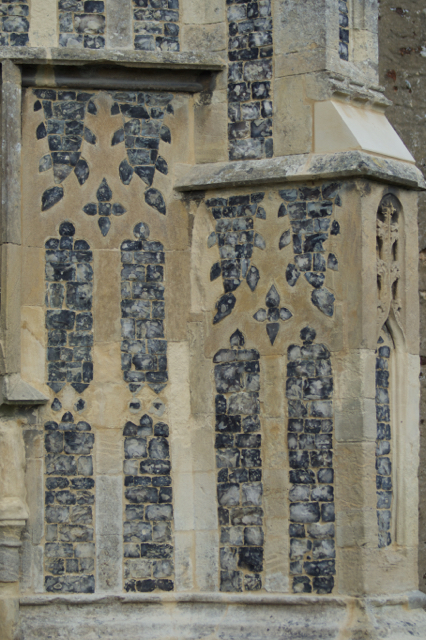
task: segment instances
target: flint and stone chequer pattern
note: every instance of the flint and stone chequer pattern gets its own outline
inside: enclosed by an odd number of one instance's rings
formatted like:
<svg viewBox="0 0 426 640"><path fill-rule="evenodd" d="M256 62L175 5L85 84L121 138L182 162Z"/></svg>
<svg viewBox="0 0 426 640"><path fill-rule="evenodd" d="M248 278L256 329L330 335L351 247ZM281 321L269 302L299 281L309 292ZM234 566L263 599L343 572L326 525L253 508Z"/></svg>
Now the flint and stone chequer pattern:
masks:
<svg viewBox="0 0 426 640"><path fill-rule="evenodd" d="M54 593L93 593L95 589L95 554L93 513L95 499L94 488L92 452L94 444L94 435L89 424L83 420L75 423L73 415L69 412L65 412L60 423L50 421L45 423L45 533L44 561L45 569L45 590Z"/></svg>
<svg viewBox="0 0 426 640"><path fill-rule="evenodd" d="M97 115L97 108L92 100L94 93L74 91L57 91L50 89L37 89L33 91L37 99L34 104L34 111L43 110L44 119L38 126L36 130L36 140L48 139L49 153L40 158L39 167L39 173L52 169L54 182L58 185L65 181L73 170L80 185L84 184L89 176L89 166L86 160L81 156L81 147L83 140L90 144L95 145L97 141L95 134L83 123L87 112L93 115ZM48 210L60 201L64 195L64 190L62 186L56 186L46 190L42 196L42 211Z"/></svg>
<svg viewBox="0 0 426 640"><path fill-rule="evenodd" d="M93 344L93 319L91 311L92 307L93 285L92 252L89 245L85 240L74 240L75 228L71 222L63 222L59 228L60 239L51 238L45 242L46 256L45 276L46 280L46 304L47 355L48 384L56 394L68 383L79 393L83 393L93 378L92 348Z"/></svg>
<svg viewBox="0 0 426 640"><path fill-rule="evenodd" d="M290 474L290 523L289 527L290 543L290 572L293 577L292 586L293 592L327 594L332 592L334 586L335 562L334 522L335 518L334 500L333 441L333 409L332 405L333 381L329 350L322 344L313 344L317 333L312 329L306 326L301 332L302 345L289 345L288 353L286 395L288 399L288 439Z"/></svg>
<svg viewBox="0 0 426 640"><path fill-rule="evenodd" d="M121 290L122 366L124 380L129 384L129 388L132 393L139 391L145 382L157 395L163 390L168 381L167 364L167 343L164 332L165 307L164 298L164 269L165 257L164 248L161 243L149 240L149 226L144 223L138 223L134 229L135 240L125 240L121 246L122 274Z"/></svg>
<svg viewBox="0 0 426 640"><path fill-rule="evenodd" d="M220 591L256 591L263 587L263 518L262 499L263 495L262 474L260 409L258 395L260 388L260 378L259 353L254 349L244 349L245 342L243 334L237 330L230 338L231 349L220 349L214 357L214 375L217 394L215 398L216 434L215 446L216 450L218 512L220 528Z"/></svg>
<svg viewBox="0 0 426 640"><path fill-rule="evenodd" d="M254 231L254 218L266 220L266 212L260 204L264 198L265 193L255 193L250 195L234 196L227 199L223 198L213 198L206 201L206 205L210 208L213 216L216 221L216 230L210 234L207 243L209 249L218 243L220 255L220 260L211 267L210 278L211 282L222 275L225 294L219 300L216 305L217 311L213 321L214 325L231 313L236 303L236 299L233 293L240 285L244 278L251 291L255 290L260 278L259 270L251 262L253 248L266 249L265 241L261 235Z"/></svg>
<svg viewBox="0 0 426 640"><path fill-rule="evenodd" d="M226 0L229 33L228 46L228 118L229 160L268 158L273 157L273 115L272 86L273 26L271 14L271 0L260 0L254 3L247 0Z"/></svg>
<svg viewBox="0 0 426 640"><path fill-rule="evenodd" d="M376 450L376 478L377 500L378 540L378 545L380 549L391 544L391 513L393 492L392 491L392 481L391 442L391 421L389 399L389 360L391 353L390 347L385 343L384 338L379 337L376 361L376 411L377 427Z"/></svg>
<svg viewBox="0 0 426 640"><path fill-rule="evenodd" d="M341 206L341 200L339 194L339 184L333 183L315 187L305 187L280 190L279 194L283 201L278 210L278 217L282 218L288 215L290 219L290 228L282 234L279 240L279 250L283 249L292 243L294 258L294 263L289 263L285 273L287 282L291 287L295 286L302 272L307 281L313 288L311 302L327 316L331 317L334 313L334 295L323 285L325 278L324 274L327 269L338 270L338 261L334 253L329 253L326 261L323 243L328 240L329 234L337 236L340 232L339 223L335 220L331 222L334 206Z"/></svg>
<svg viewBox="0 0 426 640"><path fill-rule="evenodd" d="M163 591L171 591L174 587L174 572L173 519L171 466L168 440L169 432L168 425L162 422L154 424L152 418L145 414L140 420L139 426L128 421L124 429L124 491L125 503L124 526L124 574L126 591L150 592L156 589Z"/></svg>
<svg viewBox="0 0 426 640"><path fill-rule="evenodd" d="M64 47L99 49L105 47L105 39L104 35L106 26L105 7L105 2L98 0L59 0L58 4L59 16L59 46Z"/></svg>
<svg viewBox="0 0 426 640"><path fill-rule="evenodd" d="M3 0L0 6L1 20L0 46L27 46L29 39L28 33L29 31L29 7L28 0L19 0L19 2L13 2L13 0Z"/></svg>
<svg viewBox="0 0 426 640"><path fill-rule="evenodd" d="M119 166L119 175L123 185L129 185L135 173L148 187L152 185L156 171L168 175L168 165L166 160L158 154L160 140L169 144L171 143L171 133L169 128L163 124L164 114L174 114L172 103L173 94L164 93L112 92L111 96L115 101L111 109L111 116L122 115L122 125L114 134L110 146L114 146L124 142L127 158L123 159ZM166 204L160 191L154 188L148 188L144 195L146 203L162 214L166 215Z"/></svg>
<svg viewBox="0 0 426 640"><path fill-rule="evenodd" d="M134 48L137 50L150 51L179 51L179 0L133 0L133 18Z"/></svg>
<svg viewBox="0 0 426 640"><path fill-rule="evenodd" d="M339 55L342 60L349 61L349 28L348 5L348 0L338 0L339 12Z"/></svg>

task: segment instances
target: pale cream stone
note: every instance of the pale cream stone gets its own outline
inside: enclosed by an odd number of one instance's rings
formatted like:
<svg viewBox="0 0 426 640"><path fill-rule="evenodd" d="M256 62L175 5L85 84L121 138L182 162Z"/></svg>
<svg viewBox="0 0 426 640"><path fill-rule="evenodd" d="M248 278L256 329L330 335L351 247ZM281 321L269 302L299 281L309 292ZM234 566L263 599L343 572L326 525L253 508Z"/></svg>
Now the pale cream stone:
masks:
<svg viewBox="0 0 426 640"><path fill-rule="evenodd" d="M101 251L94 251L94 289L93 302L94 334L96 342L117 342L121 339L120 310L121 295L120 291L121 275L121 260L119 251Z"/></svg>
<svg viewBox="0 0 426 640"><path fill-rule="evenodd" d="M195 472L193 477L194 493L194 526L197 531L202 530L210 530L217 529L218 523L217 510L211 507L215 504L217 491L216 486L216 470L212 470L208 472L201 471Z"/></svg>
<svg viewBox="0 0 426 640"><path fill-rule="evenodd" d="M175 578L176 590L181 591L189 591L193 589L194 585L194 561L195 537L195 532L191 531L175 531Z"/></svg>
<svg viewBox="0 0 426 640"><path fill-rule="evenodd" d="M20 424L14 420L8 420L2 419L0 422L0 497L0 522L20 523L23 525L29 514L27 502L27 496L24 473L25 467L25 453Z"/></svg>
<svg viewBox="0 0 426 640"><path fill-rule="evenodd" d="M45 349L45 315L42 307L35 307L23 306L21 309L21 321L22 325L21 336L21 347L22 351L21 362L21 371L23 379L31 383L37 389L46 393L45 378L46 380Z"/></svg>
<svg viewBox="0 0 426 640"><path fill-rule="evenodd" d="M212 416L214 409L213 395L214 393L211 382L211 361L204 356L204 328L202 322L190 322L187 327L187 331L190 353L190 390L191 412L193 416L196 416L197 423L206 435L208 430L213 438ZM201 442L193 438L193 447L200 447L204 453L208 437L204 437ZM200 464L209 464L203 453L201 456L201 460ZM198 464L196 461L198 457L197 454L194 458L194 465Z"/></svg>
<svg viewBox="0 0 426 640"><path fill-rule="evenodd" d="M106 14L106 33L107 47L112 49L116 48L123 49L131 49L133 44L132 23L132 4L131 0L121 0L120 3L116 3L115 0L106 0L105 4Z"/></svg>
<svg viewBox="0 0 426 640"><path fill-rule="evenodd" d="M268 357L262 359L261 366L261 372L262 378L260 394L260 400L262 407L262 415L279 419L283 419L285 399L282 393L277 392L277 380L284 380L285 376L285 365L283 357Z"/></svg>
<svg viewBox="0 0 426 640"><path fill-rule="evenodd" d="M195 568L196 566L195 575L196 587L198 591L205 592L216 592L219 588L218 582L219 572L219 537L217 529L210 531L196 531L195 536Z"/></svg>
<svg viewBox="0 0 426 640"><path fill-rule="evenodd" d="M173 475L174 505L174 519L175 531L192 531L194 527L194 481L191 473L184 473L174 470Z"/></svg>
<svg viewBox="0 0 426 640"><path fill-rule="evenodd" d="M204 416L197 416L197 421L192 421L191 438L192 462L194 472L208 472L216 470L214 443L215 438L214 425L214 419L213 415L208 415Z"/></svg>
<svg viewBox="0 0 426 640"><path fill-rule="evenodd" d="M376 355L373 351L361 350L359 351L352 351L334 356L332 363L333 372L335 377L334 388L334 397L339 398L352 398L356 399L361 397L370 399L375 397L375 377Z"/></svg>
<svg viewBox="0 0 426 640"><path fill-rule="evenodd" d="M344 398L342 399L336 399L334 403L335 415L335 436L337 441L342 442L361 442L367 440L374 441L376 437L375 400L366 398Z"/></svg>
<svg viewBox="0 0 426 640"><path fill-rule="evenodd" d="M15 634L19 619L19 582L13 583L0 583L0 633L3 640L15 640L16 636Z"/></svg>
<svg viewBox="0 0 426 640"><path fill-rule="evenodd" d="M94 427L111 428L115 429L119 426L125 424L126 420L131 420L132 415L128 409L128 402L131 400L130 393L123 394L123 384L105 383L99 386L94 386L89 405L87 417L88 422Z"/></svg>
<svg viewBox="0 0 426 640"><path fill-rule="evenodd" d="M314 153L325 153L356 149L364 150L373 153L400 159L409 162L414 162L414 159L386 118L384 114L368 109L364 109L333 100L315 103L314 114L314 129L315 133L314 148Z"/></svg>
<svg viewBox="0 0 426 640"><path fill-rule="evenodd" d="M57 5L56 0L32 0L31 7L31 14L29 36L30 42L30 46L37 47L57 47L59 32Z"/></svg>
<svg viewBox="0 0 426 640"><path fill-rule="evenodd" d="M275 57L275 78L298 75L302 73L308 74L314 72L321 73L326 67L326 49L319 47L314 47L310 49L282 54L277 53Z"/></svg>
<svg viewBox="0 0 426 640"><path fill-rule="evenodd" d="M45 270L45 254L44 250L36 248L27 248L22 257L22 279L21 304L25 306L40 306L44 305L45 297L45 284L44 280Z"/></svg>
<svg viewBox="0 0 426 640"><path fill-rule="evenodd" d="M262 430L262 456L265 468L276 471L286 469L287 465L288 457L286 442L286 433L285 429L284 418L269 418L261 416Z"/></svg>
<svg viewBox="0 0 426 640"><path fill-rule="evenodd" d="M195 104L194 114L195 152L195 159L196 163L201 163L223 161L228 159L227 125L228 123L226 97L226 93L223 91L223 102L211 104Z"/></svg>
<svg viewBox="0 0 426 640"><path fill-rule="evenodd" d="M101 385L108 383L121 382L122 378L121 361L121 342L109 342L97 341L93 348L93 363L94 368L95 384Z"/></svg>
<svg viewBox="0 0 426 640"><path fill-rule="evenodd" d="M303 76L292 77L276 78L274 84L275 115L274 120L274 151L276 155L289 155L313 152L313 105L306 97Z"/></svg>
<svg viewBox="0 0 426 640"><path fill-rule="evenodd" d="M219 23L224 23L226 20L225 7L221 1L222 0L213 0L207 3L202 0L182 0L180 4L181 10L181 19L184 24L195 24L199 25Z"/></svg>
<svg viewBox="0 0 426 640"><path fill-rule="evenodd" d="M123 468L123 454L122 450L123 432L123 428L98 429L96 433L96 467L99 474L113 475L117 474L121 475Z"/></svg>
<svg viewBox="0 0 426 640"><path fill-rule="evenodd" d="M31 543L34 545L39 545L44 535L44 468L44 459L29 459L26 463L25 486L27 494L27 502L29 509L29 514L28 523L30 530Z"/></svg>
<svg viewBox="0 0 426 640"><path fill-rule="evenodd" d="M21 340L19 297L21 286L21 247L14 244L2 244L1 249L2 297L0 317L1 353L0 360L0 371L4 374L20 373L21 359Z"/></svg>
<svg viewBox="0 0 426 640"><path fill-rule="evenodd" d="M166 253L166 275L165 279L166 285L165 297L166 309L166 336L169 341L180 341L185 340L186 336L188 317L189 313L190 287L190 255L189 251L174 251Z"/></svg>
<svg viewBox="0 0 426 640"><path fill-rule="evenodd" d="M203 52L207 51L224 52L227 47L227 38L226 27L222 22L217 24L199 25L187 24L182 26L181 37L183 46L181 50L196 52L198 51Z"/></svg>

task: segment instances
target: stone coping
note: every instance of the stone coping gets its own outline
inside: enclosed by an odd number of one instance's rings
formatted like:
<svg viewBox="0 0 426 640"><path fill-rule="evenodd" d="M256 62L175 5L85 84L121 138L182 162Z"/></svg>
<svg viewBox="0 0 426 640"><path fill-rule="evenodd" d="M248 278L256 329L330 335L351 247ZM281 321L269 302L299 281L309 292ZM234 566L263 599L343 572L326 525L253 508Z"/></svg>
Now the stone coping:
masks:
<svg viewBox="0 0 426 640"><path fill-rule="evenodd" d="M374 607L395 606L406 606L410 609L426 608L426 595L418 590L404 593L365 597L325 595L320 596L310 595L286 594L267 594L257 595L222 593L188 593L184 592L126 594L43 594L20 596L20 606L78 605L107 604L119 603L126 604L141 604L192 603L224 605L260 605L269 606L273 605L284 606L323 606L346 607L361 602Z"/></svg>
<svg viewBox="0 0 426 640"><path fill-rule="evenodd" d="M306 154L285 156L268 159L199 164L191 167L187 165L178 165L176 169L177 177L174 186L175 190L183 192L190 191L250 186L254 185L312 180L358 178L367 178L415 189L426 190L426 184L422 173L413 164L369 154L358 150L326 154Z"/></svg>
<svg viewBox="0 0 426 640"><path fill-rule="evenodd" d="M111 63L126 66L132 66L140 68L159 68L221 71L226 66L220 55L210 54L206 55L189 52L150 52L114 49L91 50L87 49L27 47L0 47L0 61L8 59L17 64L44 64L67 65L106 64Z"/></svg>

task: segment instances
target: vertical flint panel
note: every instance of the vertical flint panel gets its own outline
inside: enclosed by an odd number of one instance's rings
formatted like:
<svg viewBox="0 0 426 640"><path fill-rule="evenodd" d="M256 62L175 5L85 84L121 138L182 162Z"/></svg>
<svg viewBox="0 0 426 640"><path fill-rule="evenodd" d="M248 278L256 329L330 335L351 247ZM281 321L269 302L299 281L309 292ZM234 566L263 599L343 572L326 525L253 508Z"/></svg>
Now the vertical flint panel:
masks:
<svg viewBox="0 0 426 640"><path fill-rule="evenodd" d="M376 478L377 500L378 540L378 547L382 548L390 545L392 541L391 532L392 482L391 439L391 423L389 389L389 368L391 351L388 340L384 341L385 334L379 338L376 361L376 414L377 426L376 449Z"/></svg>
<svg viewBox="0 0 426 640"><path fill-rule="evenodd" d="M231 338L231 349L223 349L217 352L214 358L214 375L217 394L215 398L216 428L215 445L216 451L218 512L220 528L220 590L228 592L257 591L264 587L264 537L263 526L264 522L261 445L261 425L259 417L260 408L258 396L260 381L259 353L254 349L244 349L244 336L237 330Z"/></svg>
<svg viewBox="0 0 426 640"><path fill-rule="evenodd" d="M290 474L290 572L293 577L293 592L326 594L332 592L334 586L335 562L333 442L333 381L329 350L322 344L313 344L316 335L314 330L307 327L301 331L302 345L289 345L288 353L286 393L288 400L288 439Z"/></svg>
<svg viewBox="0 0 426 640"><path fill-rule="evenodd" d="M349 60L349 25L348 4L348 0L338 0L339 10L339 55L340 59L347 61Z"/></svg>
<svg viewBox="0 0 426 640"><path fill-rule="evenodd" d="M83 2L79 1L66 3L64 0L59 0L58 4L59 16L59 46L64 47L99 49L105 47L105 37L106 25L105 4L105 0L87 0Z"/></svg>
<svg viewBox="0 0 426 640"><path fill-rule="evenodd" d="M92 308L93 286L92 252L89 245L85 240L74 240L75 228L72 223L64 222L59 227L60 239L52 238L46 241L46 302L47 356L48 384L56 394L68 383L79 393L83 393L93 378L92 348L93 344L93 323Z"/></svg>
<svg viewBox="0 0 426 640"><path fill-rule="evenodd" d="M74 422L74 417L70 412L66 412L59 423L51 421L45 423L45 527L45 590L54 593L93 593L95 589L94 494L95 485L92 454L95 437L89 424L84 421Z"/></svg>
<svg viewBox="0 0 426 640"><path fill-rule="evenodd" d="M228 32L228 118L229 160L259 159L273 156L273 118L272 85L273 29L271 7L271 2L248 3L231 0L227 4Z"/></svg>
<svg viewBox="0 0 426 640"><path fill-rule="evenodd" d="M156 0L145 0L143 3L138 0L133 0L133 17L134 47L136 50L149 51L164 51L176 52L180 50L179 39L179 0L165 0L160 3Z"/></svg>

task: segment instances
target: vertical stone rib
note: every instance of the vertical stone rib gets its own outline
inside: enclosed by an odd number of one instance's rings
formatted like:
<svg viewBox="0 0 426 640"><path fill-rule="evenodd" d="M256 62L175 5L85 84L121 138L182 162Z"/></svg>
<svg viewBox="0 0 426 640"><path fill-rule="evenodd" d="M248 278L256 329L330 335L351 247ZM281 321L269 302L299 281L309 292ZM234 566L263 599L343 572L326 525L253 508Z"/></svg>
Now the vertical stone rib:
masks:
<svg viewBox="0 0 426 640"><path fill-rule="evenodd" d="M122 0L118 3L114 0L106 0L106 33L107 47L113 49L132 49L132 0Z"/></svg>
<svg viewBox="0 0 426 640"><path fill-rule="evenodd" d="M335 518L334 501L333 440L333 409L332 404L333 382L329 351L324 344L313 344L317 333L306 326L301 332L302 345L289 345L288 353L286 393L288 400L288 439L290 474L290 572L293 577L292 589L296 593L331 593L334 587L335 561L334 522Z"/></svg>

